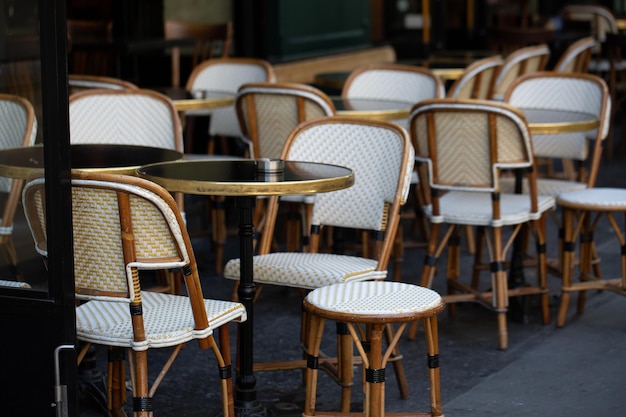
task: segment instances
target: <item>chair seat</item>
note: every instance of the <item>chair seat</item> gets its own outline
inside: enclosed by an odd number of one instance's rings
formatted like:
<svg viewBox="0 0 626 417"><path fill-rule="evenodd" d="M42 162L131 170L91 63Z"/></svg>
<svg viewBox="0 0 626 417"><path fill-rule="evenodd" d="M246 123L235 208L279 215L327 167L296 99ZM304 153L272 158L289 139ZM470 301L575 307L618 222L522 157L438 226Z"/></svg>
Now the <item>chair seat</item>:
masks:
<svg viewBox="0 0 626 417"><path fill-rule="evenodd" d="M387 270L376 271L377 261L354 256L318 253L273 253L264 255L258 255L253 258L253 275L255 283L271 284L310 289L343 282L382 279L386 278ZM228 262L224 270L224 276L229 279L240 279L240 259L234 259Z"/></svg>
<svg viewBox="0 0 626 417"><path fill-rule="evenodd" d="M315 313L322 316L334 313L345 315L354 316L354 321L364 323L372 321L376 322L401 321L417 319L427 312L434 314L443 308L443 302L441 296L436 292L427 288L399 282L379 281L369 281L367 282L352 282L327 286L316 289L307 295L306 302L315 308Z"/></svg>
<svg viewBox="0 0 626 417"><path fill-rule="evenodd" d="M610 188L604 188L600 187L564 193L558 196L557 201L559 206L576 209L592 211L626 211L626 189Z"/></svg>
<svg viewBox="0 0 626 417"><path fill-rule="evenodd" d="M213 300L204 300L210 326L203 329L194 329L194 321L188 297L168 294L149 292L142 292L143 313L146 336L146 341L141 343L134 343L132 324L127 303L93 300L80 305L76 310L77 338L84 341L112 346L129 347L135 350L173 346L195 339L201 339L211 335L214 329L233 320L242 322L246 320L246 311L242 304L227 301Z"/></svg>
<svg viewBox="0 0 626 417"><path fill-rule="evenodd" d="M586 189L587 185L586 183L556 179L542 178L537 180L537 194L545 196L556 196L562 193L567 192ZM514 193L515 187L515 179L511 177L509 178L503 178L500 183L502 193ZM524 183L523 190L524 194L528 193L527 184Z"/></svg>
<svg viewBox="0 0 626 417"><path fill-rule="evenodd" d="M538 212L533 214L530 210L530 200L527 195L501 194L501 218L493 221L492 214L491 193L455 191L446 194L440 199L441 215L433 217L431 205L426 207L425 212L430 219L434 223L469 224L469 225L499 227L518 224L539 219L544 212L554 208L556 200L550 196L538 196Z"/></svg>

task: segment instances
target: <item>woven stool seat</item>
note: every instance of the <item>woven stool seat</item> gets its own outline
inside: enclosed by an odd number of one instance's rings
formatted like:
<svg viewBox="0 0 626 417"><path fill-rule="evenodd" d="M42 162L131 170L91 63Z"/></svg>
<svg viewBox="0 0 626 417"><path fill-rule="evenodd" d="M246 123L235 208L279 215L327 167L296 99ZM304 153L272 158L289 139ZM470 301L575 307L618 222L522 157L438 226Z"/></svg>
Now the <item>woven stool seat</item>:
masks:
<svg viewBox="0 0 626 417"><path fill-rule="evenodd" d="M623 233L614 217L614 213L625 213L626 221L626 189L612 188L592 188L564 193L558 196L557 203L562 209L563 215L563 233L562 288L561 301L557 321L557 326L564 326L571 292L578 292L578 303L577 310L578 314L582 314L585 305L586 291L592 289L613 291L626 296L626 240ZM601 216L605 216L613 229L620 245L621 263L621 277L615 278L602 277L597 267L596 273L592 273L592 265L595 257L594 242L594 231L597 226ZM575 246L578 236L580 241L579 256L579 278L578 282L573 282L575 261Z"/></svg>
<svg viewBox="0 0 626 417"><path fill-rule="evenodd" d="M309 314L309 332L305 408L302 416L327 415L336 415L353 416L361 414L370 417L380 417L385 415L384 387L385 377L385 369L390 354L395 348L407 324L416 320L422 320L427 345L430 386L430 410L426 412L402 412L404 416L412 415L441 416L437 323L437 314L443 310L444 302L439 294L427 288L405 283L382 281L366 281L337 284L319 288L309 293L304 301L304 308ZM343 409L336 412L317 412L315 409L318 360L325 318L345 323L362 359L364 367L364 386L365 398L362 413ZM389 336L389 323L400 323L399 327ZM383 350L383 341L387 335L387 349Z"/></svg>

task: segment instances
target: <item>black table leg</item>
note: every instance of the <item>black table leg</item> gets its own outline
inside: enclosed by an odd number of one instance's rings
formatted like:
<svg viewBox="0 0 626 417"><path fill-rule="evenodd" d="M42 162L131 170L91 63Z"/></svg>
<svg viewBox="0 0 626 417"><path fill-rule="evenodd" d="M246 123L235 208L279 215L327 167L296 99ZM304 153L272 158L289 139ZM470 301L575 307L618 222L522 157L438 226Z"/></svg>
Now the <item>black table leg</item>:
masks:
<svg viewBox="0 0 626 417"><path fill-rule="evenodd" d="M236 378L234 397L234 403L236 417L247 417L253 415L265 415L265 409L257 399L256 380L253 371L253 331L254 319L253 304L256 288L253 279L253 238L254 232L253 215L256 199L255 197L237 197L236 203L239 209L240 266L240 281L238 289L239 300L247 310L247 320L240 324L238 342L238 358L239 368Z"/></svg>

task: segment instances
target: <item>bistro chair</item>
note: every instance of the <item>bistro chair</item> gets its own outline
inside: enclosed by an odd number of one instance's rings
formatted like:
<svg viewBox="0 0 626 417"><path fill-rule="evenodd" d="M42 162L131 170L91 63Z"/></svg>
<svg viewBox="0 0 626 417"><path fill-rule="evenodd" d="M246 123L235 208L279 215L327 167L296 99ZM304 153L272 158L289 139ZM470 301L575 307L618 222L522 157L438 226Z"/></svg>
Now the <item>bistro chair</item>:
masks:
<svg viewBox="0 0 626 417"><path fill-rule="evenodd" d="M230 56L231 52L234 34L232 21L221 23L210 24L194 22L187 22L175 20L166 20L164 27L165 38L169 40L174 39L193 39L194 41L191 58L191 70L201 62L211 58L220 57L225 58ZM181 64L182 60L180 47L176 46L171 49L171 63L172 87L179 88L181 83Z"/></svg>
<svg viewBox="0 0 626 417"><path fill-rule="evenodd" d="M91 89L71 95L69 101L69 111L70 143L75 144L95 143L100 144L126 144L147 146L175 150L183 153L182 132L180 118L171 100L166 96L155 91L142 89L115 90L111 89ZM162 284L162 291L180 292L180 280L170 276ZM182 193L176 193L175 198L184 217L184 202Z"/></svg>
<svg viewBox="0 0 626 417"><path fill-rule="evenodd" d="M196 339L201 349L211 349L217 360L222 390L222 411L225 416L234 416L228 323L246 321L245 307L238 303L203 298L195 256L178 207L169 193L153 182L130 176L81 172L72 176L72 203L75 295L80 302L76 309L76 337L85 343L78 356L79 363L91 344L106 345L111 350L109 366L109 381L116 381L122 385L108 384L109 409L119 409L125 401L125 383L123 363L125 349L130 353L133 408L135 416L152 416L152 397L185 342ZM46 257L45 181L41 177L26 184L23 195L24 210L34 239L37 252ZM143 291L140 277L143 270L178 269L183 271L187 295L183 296ZM148 350L173 347L170 358L150 387L148 376ZM212 334L219 330L219 346Z"/></svg>
<svg viewBox="0 0 626 417"><path fill-rule="evenodd" d="M445 96L445 88L440 78L431 72L428 68L390 63L384 64L372 64L359 67L351 72L345 82L341 95L346 98L357 99L371 99L403 101L413 104L425 99ZM402 126L406 128L406 120L394 120Z"/></svg>
<svg viewBox="0 0 626 417"><path fill-rule="evenodd" d="M561 72L585 73L589 71L589 65L593 51L597 44L596 40L592 37L585 37L571 44L562 54L554 67L554 71Z"/></svg>
<svg viewBox="0 0 626 417"><path fill-rule="evenodd" d="M603 141L607 137L610 125L610 99L607 85L600 77L591 74L576 73L539 72L521 77L512 83L503 100L509 104L525 110L540 112L554 110L577 113L585 113L598 117L599 128L586 132L568 132L549 134L532 134L532 147L535 158L551 160L546 171L538 173L537 188L539 194L556 196L562 192L593 187L595 184L602 155ZM565 171L557 172L552 168L557 164L564 165ZM505 186L512 190L513 181L509 180ZM571 161L575 162L576 167L572 167Z"/></svg>
<svg viewBox="0 0 626 417"><path fill-rule="evenodd" d="M0 148L4 149L31 146L35 144L37 133L37 122L33 105L27 100L18 96L7 94L0 94ZM23 278L18 268L18 260L13 239L14 219L23 186L23 180L0 177L0 192L5 195L4 205L0 222L0 245L18 281Z"/></svg>
<svg viewBox="0 0 626 417"><path fill-rule="evenodd" d="M304 293L330 284L370 280L384 280L387 275L387 266L399 223L400 209L407 197L413 168L413 151L406 131L396 124L380 121L335 116L315 119L301 124L289 135L280 158L340 165L352 168L356 179L354 186L344 190L316 195L311 218L311 234L308 252L271 252L272 235L278 214L279 198L269 198L264 229L258 249L258 254L253 259L253 277L257 285L272 285L295 288ZM371 230L376 240L372 258L343 254L318 252L321 231L328 226L359 230ZM342 409L349 409L352 377L352 346L348 335L341 334L338 341L341 369L337 370L330 360L321 361L322 368L332 373L338 373L342 386ZM394 348L394 364L402 397L407 397L407 387L398 353ZM240 280L240 259L233 259L226 264L224 275L227 279ZM304 360L281 363L281 369L305 368ZM276 369L272 363L256 364L259 370ZM306 324L306 313L303 319Z"/></svg>
<svg viewBox="0 0 626 417"><path fill-rule="evenodd" d="M491 101L440 99L418 103L412 110L410 118L410 133L416 153L416 163L425 165L425 169L418 170L421 176L420 181L430 189L431 204L424 209L431 223L431 232L421 278L421 286L432 288L438 259L444 248L448 247L447 295L442 296L447 303L470 301L478 302L497 313L498 333L498 348L508 349L507 312L509 297L534 294L540 295L543 324L549 321L548 290L546 281L545 234L545 213L554 207L554 197L537 195L536 180L530 134L524 117L520 111L509 105ZM506 254L523 226L528 226L533 233L538 249L537 284L510 289L507 281ZM460 226L478 226L480 245L487 244L492 284L485 290L474 274L470 284L460 280L460 255L456 242ZM529 194L507 194L500 191L500 177L504 170L520 170L529 183ZM475 272L482 264L482 251L477 250L474 263ZM512 230L505 240L504 230ZM448 229L442 234L444 224Z"/></svg>
<svg viewBox="0 0 626 417"><path fill-rule="evenodd" d="M576 28L583 26L597 42L593 49L593 53L589 65L589 71L598 74L607 74L610 69L610 63L605 50L604 45L609 34L616 34L619 32L616 19L611 10L603 6L596 4L572 4L564 6L558 13L565 27L572 26ZM622 70L626 69L626 59L618 63L618 67Z"/></svg>
<svg viewBox="0 0 626 417"><path fill-rule="evenodd" d="M464 99L488 99L491 95L496 75L503 61L500 55L496 55L478 60L466 67L461 77L454 82L448 91L446 97Z"/></svg>
<svg viewBox="0 0 626 417"><path fill-rule="evenodd" d="M213 58L202 62L193 69L187 82L186 90L191 92L198 91L216 91L224 93L231 93L234 97L242 85L246 83L257 82L275 82L275 75L272 67L267 61L254 58ZM198 110L186 112L187 120L186 135L193 135L193 125L194 119L187 116L211 116L209 127L209 136L222 138L229 137L241 138L242 136L234 105L228 107L209 110ZM210 154L215 153L215 141L210 140L206 151ZM227 153L225 142L222 140L222 152Z"/></svg>
<svg viewBox="0 0 626 417"><path fill-rule="evenodd" d="M427 68L389 63L390 64L373 64L359 67L351 72L342 89L342 97L353 99L361 98L400 101L405 101L411 105L426 99L435 98L441 98L445 96L445 88L440 78ZM425 240L428 235L428 225L420 208L424 202L418 200L423 194L418 191L413 191L409 197L415 209L402 215L406 218L413 218L415 228ZM394 280L400 280L402 260L404 249L411 244L404 237L404 229L399 227L395 259ZM414 173L411 180L412 188L416 189L420 187L417 174ZM407 120L393 120L405 128L407 127Z"/></svg>
<svg viewBox="0 0 626 417"><path fill-rule="evenodd" d="M546 44L537 45L520 48L509 54L505 59L497 75L495 80L491 99L501 101L510 84L517 78L525 74L544 70L551 52Z"/></svg>
<svg viewBox="0 0 626 417"><path fill-rule="evenodd" d="M69 93L72 94L90 89L111 89L115 90L128 89L138 89L138 86L128 81L117 78L105 76L101 76L78 74L68 74L68 81Z"/></svg>
<svg viewBox="0 0 626 417"><path fill-rule="evenodd" d="M335 115L335 108L331 100L320 90L303 84L289 83L249 83L243 85L238 92L235 105L244 141L248 142L251 156L257 158L279 159L286 140L292 130L304 121L316 118ZM287 250L292 251L298 250L302 245L307 245L312 205L315 195L290 195L281 197L282 202L288 202L296 210L290 210L287 221ZM262 216L265 199L258 199L256 209L257 213L255 223L257 231L262 230Z"/></svg>

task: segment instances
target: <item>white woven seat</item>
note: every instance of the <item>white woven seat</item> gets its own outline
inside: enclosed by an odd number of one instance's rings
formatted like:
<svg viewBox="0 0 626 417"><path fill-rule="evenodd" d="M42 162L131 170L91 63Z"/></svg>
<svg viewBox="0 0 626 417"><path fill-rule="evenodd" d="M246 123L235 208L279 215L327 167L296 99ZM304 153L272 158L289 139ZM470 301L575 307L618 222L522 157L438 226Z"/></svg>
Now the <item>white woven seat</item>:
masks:
<svg viewBox="0 0 626 417"><path fill-rule="evenodd" d="M212 349L220 370L223 411L225 416L234 417L232 397L228 323L246 321L246 310L241 303L203 298L193 249L178 207L168 192L152 182L131 176L77 172L72 176L72 204L75 294L80 303L76 309L76 331L78 340L84 342L79 361L92 343L106 345L111 349L124 348L132 357L133 410L137 416L152 415L152 397L184 343L196 339L202 349ZM44 179L31 180L24 188L23 203L25 212L38 252L47 257ZM186 296L145 291L141 289L140 272L164 270L175 269L184 271ZM115 383L124 384L123 355L110 355L108 407L115 413L123 406L125 387ZM175 347L159 376L149 387L147 351L152 348ZM219 330L219 347L212 334Z"/></svg>
<svg viewBox="0 0 626 417"><path fill-rule="evenodd" d="M536 294L541 296L542 317L545 325L549 319L545 248L545 214L554 208L556 202L552 196L537 196L536 175L528 127L522 113L511 105L482 100L439 99L425 101L413 107L410 118L411 135L418 163L424 164L424 169L419 169L421 183L429 185L432 204L425 207L432 229L421 277L421 285L430 288L433 284L438 258L445 247L449 247L447 281L450 293L443 296L445 302L477 301L498 314L498 347L505 350L508 346L507 319L508 298L514 296ZM509 288L504 267L508 250L524 224L532 231L538 246L537 284L518 288ZM454 238L458 236L460 225L480 226L471 284L460 280L460 254ZM528 184L529 194L503 194L500 188L501 175L507 170L520 170ZM485 244L488 248L491 277L489 288L480 288L479 272L485 269L482 250ZM511 228L511 235L505 240L503 234L503 227ZM448 231L442 233L444 224Z"/></svg>
<svg viewBox="0 0 626 417"><path fill-rule="evenodd" d="M626 296L626 225L622 224L622 229L614 216L626 214L626 189L612 188L591 188L582 190L569 192L559 195L557 202L563 213L563 252L561 298L557 320L557 326L564 326L567 315L571 293L578 292L577 314L583 314L585 306L586 291L594 289L611 291ZM600 273L598 267L592 273L592 264L595 259L594 243L594 231L600 224L599 219L603 216L607 218L614 233L617 242L602 241L603 246L612 243L621 259L621 277L607 277ZM579 242L579 261L575 262L576 243ZM578 265L578 281L574 282L574 268Z"/></svg>
<svg viewBox="0 0 626 417"><path fill-rule="evenodd" d="M31 288L31 285L26 282L15 281L1 280L0 281L0 287L22 288Z"/></svg>
<svg viewBox="0 0 626 417"><path fill-rule="evenodd" d="M276 197L269 198L264 232L258 247L259 254L253 257L252 275L255 283L294 287L305 291L325 285L353 280L374 279L384 279L387 275L387 268L399 223L399 211L408 193L413 166L414 154L406 131L395 123L335 116L307 120L294 129L287 140L280 159L301 160L345 166L353 170L356 180L352 187L339 191L317 194L313 206L311 221L311 236L308 252L271 252L272 235L278 214L278 204L283 200ZM329 254L318 253L321 229L328 227L372 231L376 241L368 250L369 256L358 257L339 253ZM353 372L351 362L347 359L342 362L342 368L338 373L343 387L342 404L349 408ZM226 264L224 276L229 279L240 279L239 259L233 259ZM406 381L401 377L401 373L396 373L402 397L407 395ZM256 370L273 369L272 364L256 363ZM301 360L290 363L292 368L302 368L307 365ZM347 355L352 358L352 349L346 348L336 356ZM283 361L280 369L289 369L287 362ZM393 365L401 366L398 360Z"/></svg>
<svg viewBox="0 0 626 417"><path fill-rule="evenodd" d="M389 358L407 324L419 320L423 322L428 358L430 399L428 412L406 412L401 414L408 416L414 415L442 416L440 393L438 336L437 331L437 314L443 310L444 304L440 295L429 289L406 283L382 281L369 281L330 285L316 289L308 294L304 301L304 309L309 314L308 359L305 405L303 416L311 417L320 412L316 410L316 391L320 345L326 319L344 323L364 363L363 377L364 391L363 412L357 412L344 409L338 412L321 411L323 416L362 416L381 417L385 415L385 369ZM384 331L392 323L400 325L394 337L383 350Z"/></svg>
<svg viewBox="0 0 626 417"><path fill-rule="evenodd" d="M22 97L9 94L0 94L0 149L16 148L34 145L37 137L37 121L34 108L30 102ZM14 218L22 189L23 181L4 177L0 177L0 192L6 196L0 219L0 247L4 253L11 269L15 276L19 280L23 279L22 274L18 269L18 259L13 240Z"/></svg>

